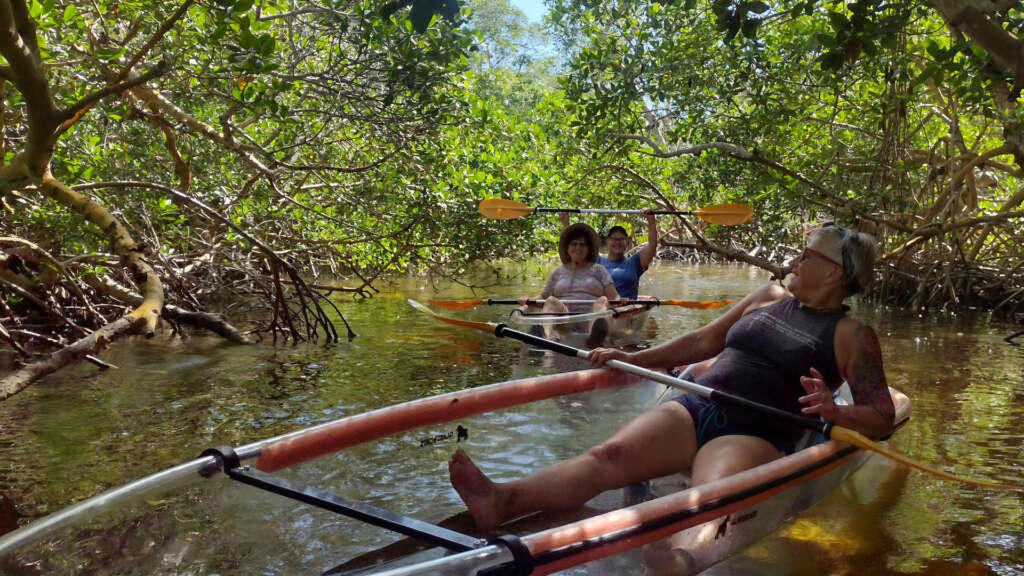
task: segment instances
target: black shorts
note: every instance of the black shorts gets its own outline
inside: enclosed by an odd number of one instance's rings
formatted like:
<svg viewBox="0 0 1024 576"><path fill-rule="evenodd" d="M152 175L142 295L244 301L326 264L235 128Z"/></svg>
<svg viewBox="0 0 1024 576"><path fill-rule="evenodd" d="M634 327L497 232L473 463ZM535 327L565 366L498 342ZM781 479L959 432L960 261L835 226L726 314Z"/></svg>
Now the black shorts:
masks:
<svg viewBox="0 0 1024 576"><path fill-rule="evenodd" d="M694 421L697 438L697 448L699 449L710 441L721 436L734 435L743 435L761 438L769 442L784 454L791 454L796 451L796 445L802 439L799 434L783 430L767 430L760 426L747 425L735 418L730 419L727 413L717 404L696 394L688 393L671 400L679 403L687 409Z"/></svg>

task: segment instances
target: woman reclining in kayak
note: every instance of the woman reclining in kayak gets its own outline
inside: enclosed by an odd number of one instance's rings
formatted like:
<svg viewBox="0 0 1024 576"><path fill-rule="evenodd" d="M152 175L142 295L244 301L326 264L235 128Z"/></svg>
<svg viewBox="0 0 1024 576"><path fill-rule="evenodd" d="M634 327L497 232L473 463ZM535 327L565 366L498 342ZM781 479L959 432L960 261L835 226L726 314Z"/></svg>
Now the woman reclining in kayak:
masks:
<svg viewBox="0 0 1024 576"><path fill-rule="evenodd" d="M619 299L612 277L606 268L597 264L599 245L597 233L585 223L577 223L563 229L559 242L559 254L563 264L551 274L538 299L546 300L541 311L547 313L589 312L607 309L610 301ZM607 333L607 321L598 318L588 340L588 346L598 345ZM591 300L594 304L567 306L562 300ZM524 297L519 299L521 305L525 306L530 298Z"/></svg>
<svg viewBox="0 0 1024 576"><path fill-rule="evenodd" d="M615 359L654 369L666 369L719 356L709 369L696 379L700 384L786 410L821 417L830 422L875 437L887 437L893 430L894 406L886 383L878 340L871 328L845 315L844 299L862 290L871 280L875 249L872 237L829 224L812 232L804 252L791 263L793 275L786 289L773 284L757 289L712 323L658 346L637 352L598 348L588 355L594 366ZM601 492L690 469L693 485L710 482L767 462L792 452L803 431L757 412L717 404L689 393L638 416L606 441L575 458L560 462L525 478L507 483L492 483L462 451L456 451L449 464L450 479L480 528L487 531L510 519L535 511L576 509ZM844 378L850 386L855 405L834 405L832 394Z"/></svg>

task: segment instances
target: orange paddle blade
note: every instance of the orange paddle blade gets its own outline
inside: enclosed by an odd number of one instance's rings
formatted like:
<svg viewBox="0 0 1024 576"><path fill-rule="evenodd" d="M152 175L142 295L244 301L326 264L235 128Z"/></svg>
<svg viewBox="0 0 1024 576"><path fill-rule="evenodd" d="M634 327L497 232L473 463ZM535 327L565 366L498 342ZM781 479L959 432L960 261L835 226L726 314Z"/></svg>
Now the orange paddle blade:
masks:
<svg viewBox="0 0 1024 576"><path fill-rule="evenodd" d="M750 220L753 215L752 209L749 205L737 203L727 203L704 208L693 211L694 215L701 219L715 224L724 225L736 225L744 223Z"/></svg>
<svg viewBox="0 0 1024 576"><path fill-rule="evenodd" d="M720 308L732 303L732 300L712 301L694 301L672 300L661 300L658 302L662 305L667 305L678 306L692 309L707 310Z"/></svg>
<svg viewBox="0 0 1024 576"><path fill-rule="evenodd" d="M516 201L499 198L490 198L482 201L477 210L486 218L502 220L516 219L531 214L534 210L534 208Z"/></svg>
<svg viewBox="0 0 1024 576"><path fill-rule="evenodd" d="M430 304L446 310L467 310L482 305L487 304L487 300L475 299L476 300L429 300Z"/></svg>
<svg viewBox="0 0 1024 576"><path fill-rule="evenodd" d="M494 334L494 330L497 328L497 324L462 320L446 317L438 314L422 304L412 299L408 299L409 304L418 310L426 313L438 320L450 324L470 328Z"/></svg>
<svg viewBox="0 0 1024 576"><path fill-rule="evenodd" d="M926 472L945 479L985 488L1013 491L1024 491L1024 486L1013 485L958 476L929 466L911 459L894 450L882 446L874 442L863 435L853 430L836 426L831 429L830 438L848 443L882 455L913 468Z"/></svg>

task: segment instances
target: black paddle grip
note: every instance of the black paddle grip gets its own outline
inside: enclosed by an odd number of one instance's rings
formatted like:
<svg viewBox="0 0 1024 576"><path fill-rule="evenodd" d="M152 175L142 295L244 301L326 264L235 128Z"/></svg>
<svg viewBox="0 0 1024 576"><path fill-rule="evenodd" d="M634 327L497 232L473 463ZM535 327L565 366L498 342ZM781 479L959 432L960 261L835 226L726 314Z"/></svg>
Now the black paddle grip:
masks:
<svg viewBox="0 0 1024 576"><path fill-rule="evenodd" d="M573 347L552 341L538 336L508 328L505 324L499 324L494 330L494 335L498 337L507 337L542 348L556 352L571 357L577 357L579 350Z"/></svg>
<svg viewBox="0 0 1024 576"><path fill-rule="evenodd" d="M576 208L562 208L542 207L533 208L535 213L540 213L544 212L549 213L556 213L560 212L569 213L580 213L582 209Z"/></svg>

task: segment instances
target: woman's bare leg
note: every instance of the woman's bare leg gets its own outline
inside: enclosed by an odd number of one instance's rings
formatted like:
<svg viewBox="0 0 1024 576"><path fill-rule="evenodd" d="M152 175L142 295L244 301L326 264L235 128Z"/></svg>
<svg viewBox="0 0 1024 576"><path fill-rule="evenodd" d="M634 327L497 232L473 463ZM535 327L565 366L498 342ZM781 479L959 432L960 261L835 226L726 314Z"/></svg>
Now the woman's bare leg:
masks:
<svg viewBox="0 0 1024 576"><path fill-rule="evenodd" d="M783 456L770 442L757 437L740 435L730 435L715 438L700 448L693 460L692 467L692 485L705 484L760 465ZM667 539L645 546L643 555L646 568L646 576L671 576L689 572L692 562L685 549L691 543L678 534Z"/></svg>
<svg viewBox="0 0 1024 576"><path fill-rule="evenodd" d="M547 313L569 313L568 306L555 296L549 296L545 301L543 305L542 312ZM558 329L559 325L544 325L545 338L559 340L560 334Z"/></svg>
<svg viewBox="0 0 1024 576"><path fill-rule="evenodd" d="M705 484L760 465L781 457L784 455L768 441L758 437L742 435L729 435L716 438L701 447L694 458L692 468L692 485Z"/></svg>
<svg viewBox="0 0 1024 576"><path fill-rule="evenodd" d="M670 402L648 411L627 424L608 440L577 457L557 463L526 478L506 483L495 483L488 479L462 451L457 451L449 463L451 481L481 530L493 529L505 521L536 511L568 510L580 507L589 499L604 491L685 470L689 467L696 451L695 427L688 411L680 403Z"/></svg>
<svg viewBox="0 0 1024 576"><path fill-rule="evenodd" d="M608 334L610 329L610 319L601 317L592 321L588 327L588 337L585 344L588 348L594 348L601 345L604 341ZM602 296L593 302L592 309L594 312L608 309L610 306L607 297Z"/></svg>

